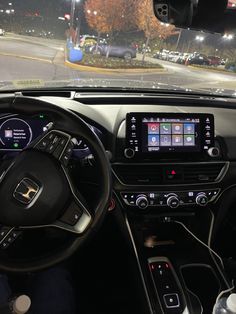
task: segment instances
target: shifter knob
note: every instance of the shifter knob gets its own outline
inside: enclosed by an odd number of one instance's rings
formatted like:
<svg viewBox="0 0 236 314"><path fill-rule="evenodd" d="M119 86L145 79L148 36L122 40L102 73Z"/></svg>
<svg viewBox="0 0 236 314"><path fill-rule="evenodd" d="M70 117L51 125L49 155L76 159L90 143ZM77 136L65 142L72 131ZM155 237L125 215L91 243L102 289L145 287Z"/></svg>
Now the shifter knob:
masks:
<svg viewBox="0 0 236 314"><path fill-rule="evenodd" d="M18 314L23 314L27 313L30 308L31 304L31 302L30 298L26 295L21 295L14 300L13 305L13 313Z"/></svg>

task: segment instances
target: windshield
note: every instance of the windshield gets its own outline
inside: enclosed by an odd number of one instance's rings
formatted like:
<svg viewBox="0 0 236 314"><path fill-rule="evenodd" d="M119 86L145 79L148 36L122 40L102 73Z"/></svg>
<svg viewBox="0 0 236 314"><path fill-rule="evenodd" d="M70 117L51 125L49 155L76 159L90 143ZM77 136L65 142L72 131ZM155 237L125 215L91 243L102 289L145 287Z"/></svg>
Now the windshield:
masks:
<svg viewBox="0 0 236 314"><path fill-rule="evenodd" d="M171 25L159 22L154 15L152 0L9 0L2 0L0 4L0 90L10 90L55 87L102 87L137 88L159 90L172 90L176 91L209 93L236 96L236 39L233 33L221 35L194 31L186 29L178 29ZM235 5L233 0L228 5Z"/></svg>

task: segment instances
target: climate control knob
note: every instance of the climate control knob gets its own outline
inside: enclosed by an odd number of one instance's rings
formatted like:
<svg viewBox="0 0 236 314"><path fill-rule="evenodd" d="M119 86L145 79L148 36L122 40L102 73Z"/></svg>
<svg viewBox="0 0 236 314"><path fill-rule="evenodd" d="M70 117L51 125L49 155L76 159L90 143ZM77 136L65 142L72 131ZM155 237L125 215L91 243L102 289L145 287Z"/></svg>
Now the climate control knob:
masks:
<svg viewBox="0 0 236 314"><path fill-rule="evenodd" d="M149 203L149 202L146 196L144 195L138 195L137 199L136 200L136 206L140 208L140 209L144 209L148 207Z"/></svg>
<svg viewBox="0 0 236 314"><path fill-rule="evenodd" d="M197 195L196 200L196 204L200 205L201 206L206 206L209 200L208 199L208 198L205 193L200 193L202 194Z"/></svg>
<svg viewBox="0 0 236 314"><path fill-rule="evenodd" d="M171 196L169 196L167 200L167 205L172 208L177 208L180 204L180 202L177 196L173 195Z"/></svg>

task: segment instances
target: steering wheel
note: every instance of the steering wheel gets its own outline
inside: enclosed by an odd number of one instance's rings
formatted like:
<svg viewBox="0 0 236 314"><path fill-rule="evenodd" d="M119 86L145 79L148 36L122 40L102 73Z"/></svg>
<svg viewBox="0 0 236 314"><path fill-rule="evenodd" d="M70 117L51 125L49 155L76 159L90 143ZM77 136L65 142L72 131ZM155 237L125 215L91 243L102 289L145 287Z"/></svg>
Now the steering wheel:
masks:
<svg viewBox="0 0 236 314"><path fill-rule="evenodd" d="M48 227L59 228L73 235L73 240L68 242L64 248L35 260L22 260L9 258L6 249L3 256L0 255L0 270L22 272L39 270L53 265L66 259L79 249L84 242L99 226L107 210L110 198L111 185L110 164L105 150L100 140L86 122L71 111L40 99L18 96L0 99L0 112L14 113L28 115L43 113L50 115L54 122L50 124L48 130L39 137L29 146L17 155L8 167L0 172L0 224L5 227L1 229L0 252L10 243L9 239L16 237L18 232L28 229L44 228ZM72 182L67 166L73 147L73 138L84 138L96 161L96 172L100 179L101 183L99 187L99 197L93 209L89 208Z"/></svg>

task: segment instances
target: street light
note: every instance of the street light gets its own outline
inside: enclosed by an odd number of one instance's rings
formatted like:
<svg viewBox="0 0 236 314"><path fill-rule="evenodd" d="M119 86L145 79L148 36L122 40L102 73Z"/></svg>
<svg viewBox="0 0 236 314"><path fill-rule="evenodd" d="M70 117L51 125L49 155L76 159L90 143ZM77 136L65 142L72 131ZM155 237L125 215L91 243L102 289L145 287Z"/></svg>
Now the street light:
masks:
<svg viewBox="0 0 236 314"><path fill-rule="evenodd" d="M89 14L93 13L95 16L99 13L97 11L93 11L93 12L89 9L88 8L87 13Z"/></svg>
<svg viewBox="0 0 236 314"><path fill-rule="evenodd" d="M160 24L163 26L169 27L170 25L171 24L161 22Z"/></svg>
<svg viewBox="0 0 236 314"><path fill-rule="evenodd" d="M230 40L231 40L235 37L234 36L233 34L224 34L223 37L223 39Z"/></svg>
<svg viewBox="0 0 236 314"><path fill-rule="evenodd" d="M199 36L199 35L195 37L196 40L200 42L203 42L205 38L204 36Z"/></svg>

